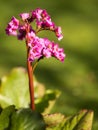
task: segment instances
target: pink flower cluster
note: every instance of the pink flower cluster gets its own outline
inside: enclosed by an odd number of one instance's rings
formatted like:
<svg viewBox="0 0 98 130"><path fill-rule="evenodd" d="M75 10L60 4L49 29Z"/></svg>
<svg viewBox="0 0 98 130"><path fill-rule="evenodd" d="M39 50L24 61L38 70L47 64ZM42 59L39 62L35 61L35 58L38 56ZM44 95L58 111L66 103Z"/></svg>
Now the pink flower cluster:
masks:
<svg viewBox="0 0 98 130"><path fill-rule="evenodd" d="M9 35L11 35L15 36L20 40L21 40L25 39L30 49L29 61L33 62L34 60L39 59L44 57L48 58L50 57L54 57L61 61L64 61L65 56L64 51L62 48L59 48L59 45L55 43L52 40L52 42L46 38L38 38L40 37L36 36L37 32L41 31L42 30L49 30L53 31L56 35L59 41L60 40L63 38L61 27L56 26L52 21L46 10L45 10L38 8L36 9L29 13L24 13L20 14L20 18L22 19L22 22L17 19L14 17L13 16L11 20L8 24L6 29L6 33ZM36 26L36 30L33 29L31 25L31 21L32 23L35 19Z"/></svg>
<svg viewBox="0 0 98 130"><path fill-rule="evenodd" d="M49 58L52 56L56 58L61 61L64 61L65 56L64 51L62 48L59 48L58 44L53 43L55 42L52 42L46 38L40 38L36 36L37 37L32 38L34 39L30 41L28 45L29 45L31 49L30 50L30 55L29 59L31 62L35 60L35 59L39 59L44 57Z"/></svg>

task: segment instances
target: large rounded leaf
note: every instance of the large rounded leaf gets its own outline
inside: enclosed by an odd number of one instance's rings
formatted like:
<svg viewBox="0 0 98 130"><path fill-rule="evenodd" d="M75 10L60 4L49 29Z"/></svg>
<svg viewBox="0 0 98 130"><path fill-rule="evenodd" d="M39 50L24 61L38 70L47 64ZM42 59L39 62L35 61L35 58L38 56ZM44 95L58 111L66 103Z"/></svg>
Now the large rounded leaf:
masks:
<svg viewBox="0 0 98 130"><path fill-rule="evenodd" d="M10 106L6 108L1 111L0 116L0 130L4 130L8 128L10 123L10 118L13 112L15 112L15 106Z"/></svg>
<svg viewBox="0 0 98 130"><path fill-rule="evenodd" d="M28 107L29 105L30 100L29 97L29 92L28 79L28 75L26 69L25 69L21 67L20 68L16 68L12 69L12 70L9 75L5 76L2 79L1 77L0 92L0 106L3 108L8 107L6 106L13 105L13 103L16 107L17 108L24 107ZM35 91L34 96L35 94L35 99L42 97L44 95L45 91L43 84L39 83L35 78L34 76L34 87Z"/></svg>
<svg viewBox="0 0 98 130"><path fill-rule="evenodd" d="M11 130L45 130L46 126L42 116L40 113L30 110L32 109L26 108L22 108L24 109L19 109L19 110L13 113L11 120L11 124L9 128Z"/></svg>
<svg viewBox="0 0 98 130"><path fill-rule="evenodd" d="M8 76L4 76L1 80L0 91L0 104L2 108L3 106L3 108L14 104L17 108L22 107L28 107L29 105L29 95L28 86L28 82L27 73L25 69L21 68L16 68L18 69L13 69L9 75Z"/></svg>
<svg viewBox="0 0 98 130"><path fill-rule="evenodd" d="M4 108L10 105L15 105L16 108L22 108L20 107L24 108L22 107L26 108L29 107L29 101L30 103L29 94L28 77L28 75L26 69L25 69L21 67L22 68L15 68L11 71L9 75L5 76L1 79L0 90L0 105L3 109ZM34 90L35 101L36 109L37 111L42 112L45 110L45 112L49 112L54 103L56 98L60 95L60 92L56 90L45 90L45 89L44 85L38 82L34 76L34 88L35 92ZM47 108L49 109L46 109Z"/></svg>

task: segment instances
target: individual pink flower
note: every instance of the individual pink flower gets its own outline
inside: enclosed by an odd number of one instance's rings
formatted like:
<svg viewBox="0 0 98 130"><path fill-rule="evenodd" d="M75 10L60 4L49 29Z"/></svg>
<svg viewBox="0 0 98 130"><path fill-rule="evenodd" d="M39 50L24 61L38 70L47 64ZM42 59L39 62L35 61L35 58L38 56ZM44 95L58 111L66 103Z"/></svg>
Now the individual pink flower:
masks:
<svg viewBox="0 0 98 130"><path fill-rule="evenodd" d="M54 29L56 35L58 38L58 40L61 40L63 37L61 29L61 27L55 27L55 31Z"/></svg>
<svg viewBox="0 0 98 130"><path fill-rule="evenodd" d="M14 17L13 16L10 22L9 21L7 28L6 27L6 32L9 36L10 35L16 36L17 34L17 30L19 26L19 20Z"/></svg>
<svg viewBox="0 0 98 130"><path fill-rule="evenodd" d="M17 19L13 16L11 20L8 25L15 29L17 29L19 25L19 20Z"/></svg>
<svg viewBox="0 0 98 130"><path fill-rule="evenodd" d="M42 49L44 45L42 38L37 37L36 35L33 35L28 38L30 38L29 41L28 45L31 49L35 46L38 46L40 50L40 47Z"/></svg>
<svg viewBox="0 0 98 130"><path fill-rule="evenodd" d="M32 15L33 19L39 19L39 20L43 17L41 15L43 10L39 8L36 9L32 11Z"/></svg>
<svg viewBox="0 0 98 130"><path fill-rule="evenodd" d="M28 60L32 62L37 59L38 59L43 56L41 54L41 48L40 50L38 46L36 46L31 49L30 50L30 55Z"/></svg>
<svg viewBox="0 0 98 130"><path fill-rule="evenodd" d="M52 56L52 42L50 41L46 38L42 39L44 40L44 44L43 53L44 57L49 58Z"/></svg>
<svg viewBox="0 0 98 130"><path fill-rule="evenodd" d="M31 29L31 30L28 34L29 43L31 44L32 40L36 37L35 33L33 29Z"/></svg>
<svg viewBox="0 0 98 130"><path fill-rule="evenodd" d="M32 62L37 59L41 59L39 58L43 56L42 51L44 47L43 40L42 39L38 37L34 37L32 40L32 42L31 40L29 44L28 44L30 48L30 53L29 60Z"/></svg>
<svg viewBox="0 0 98 130"><path fill-rule="evenodd" d="M59 60L63 62L65 58L66 55L65 54L63 48L59 48L58 44L54 44L53 42L53 56Z"/></svg>
<svg viewBox="0 0 98 130"><path fill-rule="evenodd" d="M19 40L23 40L25 38L26 32L26 26L20 25L18 29L18 32L17 37Z"/></svg>
<svg viewBox="0 0 98 130"><path fill-rule="evenodd" d="M29 20L30 14L28 13L21 13L20 16L23 21L27 20L28 18Z"/></svg>

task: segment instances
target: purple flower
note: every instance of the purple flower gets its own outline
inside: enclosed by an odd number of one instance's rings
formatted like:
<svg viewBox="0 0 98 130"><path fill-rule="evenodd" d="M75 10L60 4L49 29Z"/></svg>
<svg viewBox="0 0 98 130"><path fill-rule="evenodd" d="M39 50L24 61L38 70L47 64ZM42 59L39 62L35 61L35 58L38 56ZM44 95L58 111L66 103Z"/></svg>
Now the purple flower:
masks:
<svg viewBox="0 0 98 130"><path fill-rule="evenodd" d="M33 19L36 19L36 22L37 28L41 28L48 29L46 28L50 29L53 25L53 21L52 23L51 19L46 10L43 10L39 8L38 8L32 12L32 15Z"/></svg>
<svg viewBox="0 0 98 130"><path fill-rule="evenodd" d="M37 59L39 59L42 55L41 54L41 50L36 46L34 47L30 50L30 55L28 60L32 62Z"/></svg>
<svg viewBox="0 0 98 130"><path fill-rule="evenodd" d="M19 20L17 19L13 16L11 20L8 25L15 29L17 29L19 25Z"/></svg>
<svg viewBox="0 0 98 130"><path fill-rule="evenodd" d="M58 40L61 40L63 37L61 29L61 27L56 27L54 31L55 31L55 33L58 38Z"/></svg>
<svg viewBox="0 0 98 130"><path fill-rule="evenodd" d="M44 48L43 39L38 37L33 37L32 42L31 40L29 44L28 44L30 48L30 55L29 59L32 63L35 59L38 59L43 56L42 54L43 46Z"/></svg>
<svg viewBox="0 0 98 130"><path fill-rule="evenodd" d="M33 37L32 41L28 44L30 48L30 55L29 59L32 63L35 59L40 59L42 57L51 58L49 57L54 57L63 62L65 57L64 50L61 48L59 48L58 44L53 43L55 42L52 42L46 38L40 38L36 36L34 37Z"/></svg>
<svg viewBox="0 0 98 130"><path fill-rule="evenodd" d="M19 40L23 40L25 38L26 32L26 27L21 25L20 25L18 29L18 32L17 36Z"/></svg>
<svg viewBox="0 0 98 130"><path fill-rule="evenodd" d="M35 33L33 29L30 29L32 30L28 33L29 43L33 41L32 40L36 37Z"/></svg>
<svg viewBox="0 0 98 130"><path fill-rule="evenodd" d="M52 21L49 14L48 14L46 10L43 10L39 8L38 8L32 12L32 16L35 20L36 18L36 24L38 29L42 28L42 29L46 30L44 29L48 30L46 29L54 31L59 41L60 40L63 38L61 27L57 27L54 23L53 21L52 23Z"/></svg>
<svg viewBox="0 0 98 130"><path fill-rule="evenodd" d="M20 16L23 21L27 20L28 18L29 20L30 14L28 13L21 13Z"/></svg>
<svg viewBox="0 0 98 130"><path fill-rule="evenodd" d="M24 25L20 25L18 29L18 33L17 36L19 40L21 40L25 39L27 33L28 37L28 39L30 40L34 39L32 38L35 37L35 33L31 26L30 25L30 29L28 33L26 31L28 27L28 25L26 24Z"/></svg>
<svg viewBox="0 0 98 130"><path fill-rule="evenodd" d="M20 41L21 40L25 39L27 44L29 48L29 55L28 60L31 62L35 61L33 60L38 60L44 57L48 58L53 57L54 57L59 60L63 62L65 57L64 51L63 48L60 48L59 45L51 41L46 38L40 38L35 34L42 30L49 30L54 32L58 39L59 40L61 40L63 37L61 27L56 26L52 21L50 16L47 12L47 11L43 9L38 8L36 9L30 13L21 13L20 16L21 20L22 18L22 22L18 22L20 21L14 17L13 16L11 20L8 24L6 29L6 33L9 35L13 35L17 37ZM34 22L35 19L36 25L36 29L38 30L34 30L31 25L31 22Z"/></svg>
<svg viewBox="0 0 98 130"><path fill-rule="evenodd" d="M35 9L33 12L32 10L32 15L33 19L39 19L39 20L43 17L41 15L43 10L39 8Z"/></svg>
<svg viewBox="0 0 98 130"><path fill-rule="evenodd" d="M44 57L48 58L52 56L52 45L51 41L50 41L46 38L40 38L36 36L35 38L34 36L31 42L32 43L27 44L30 46L30 55L29 59L30 61L34 61L36 59L41 59L39 58Z"/></svg>
<svg viewBox="0 0 98 130"><path fill-rule="evenodd" d="M12 35L16 36L17 34L17 30L19 26L19 20L14 17L13 16L10 22L9 22L7 27L6 30L6 34L11 35Z"/></svg>
<svg viewBox="0 0 98 130"><path fill-rule="evenodd" d="M43 55L44 57L49 58L52 56L52 42L50 41L46 38L42 39L44 40L44 42Z"/></svg>
<svg viewBox="0 0 98 130"><path fill-rule="evenodd" d="M64 52L63 48L59 48L58 44L54 44L53 42L53 56L59 60L63 62L65 58L66 54L65 56Z"/></svg>

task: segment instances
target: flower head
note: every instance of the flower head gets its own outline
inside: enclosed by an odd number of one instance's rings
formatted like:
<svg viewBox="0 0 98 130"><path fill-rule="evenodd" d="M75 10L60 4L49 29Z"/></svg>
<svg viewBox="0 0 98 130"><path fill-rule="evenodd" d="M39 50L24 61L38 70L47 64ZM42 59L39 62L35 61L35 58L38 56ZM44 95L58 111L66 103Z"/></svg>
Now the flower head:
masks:
<svg viewBox="0 0 98 130"><path fill-rule="evenodd" d="M39 8L35 9L37 10L32 11L32 18L37 20L36 21L37 28L45 28L43 29L47 28L51 28L49 27L52 26L52 22L51 19L46 10L43 10Z"/></svg>
<svg viewBox="0 0 98 130"><path fill-rule="evenodd" d="M20 17L22 21L22 22L20 21L14 17L13 16L11 20L8 24L6 29L6 33L9 35L11 35L15 36L20 40L26 39L25 40L29 48L29 54L30 52L28 59L29 61L33 62L34 60L38 60L44 57L48 58L53 57L54 57L59 60L63 62L65 57L64 51L62 47L61 49L58 44L53 42L53 41L48 40L48 38L40 38L36 35L39 31L44 30L49 30L54 32L58 39L59 40L61 40L63 37L61 27L56 26L54 22L52 21L50 16L45 9L42 9L38 8L29 13L22 13L21 12ZM31 25L31 22L34 22L34 19L36 24L36 29L33 29ZM37 32L36 30L37 28Z"/></svg>
<svg viewBox="0 0 98 130"><path fill-rule="evenodd" d="M16 36L17 34L17 30L19 26L19 20L14 17L13 16L10 22L9 21L7 28L6 27L6 32L8 35L12 35Z"/></svg>
<svg viewBox="0 0 98 130"><path fill-rule="evenodd" d="M59 48L58 44L57 44L53 42L52 42L46 38L44 38L34 37L32 41L29 43L30 51L30 55L29 59L32 63L35 59L40 59L42 57L51 58L49 57L54 57L59 60L63 62L65 57L64 50L61 48Z"/></svg>

